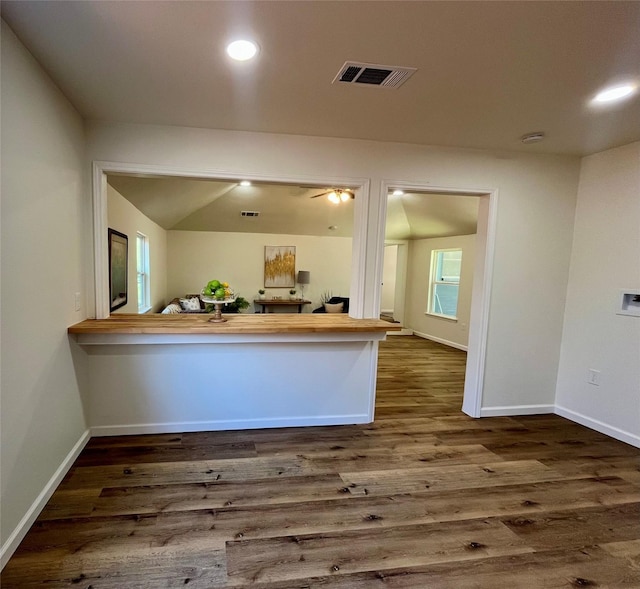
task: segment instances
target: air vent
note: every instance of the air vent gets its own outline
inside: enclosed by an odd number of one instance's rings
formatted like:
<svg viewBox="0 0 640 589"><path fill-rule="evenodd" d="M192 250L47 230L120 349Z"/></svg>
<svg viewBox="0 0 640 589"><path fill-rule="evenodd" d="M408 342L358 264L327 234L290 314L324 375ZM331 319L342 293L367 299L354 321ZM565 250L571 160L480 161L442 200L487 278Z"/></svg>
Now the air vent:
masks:
<svg viewBox="0 0 640 589"><path fill-rule="evenodd" d="M388 66L353 62L345 62L334 79L332 83L341 82L355 84L362 84L372 86L382 86L396 88L403 84L418 69L409 67Z"/></svg>
<svg viewBox="0 0 640 589"><path fill-rule="evenodd" d="M259 216L260 212L256 211L241 211L241 216L244 217L255 217Z"/></svg>

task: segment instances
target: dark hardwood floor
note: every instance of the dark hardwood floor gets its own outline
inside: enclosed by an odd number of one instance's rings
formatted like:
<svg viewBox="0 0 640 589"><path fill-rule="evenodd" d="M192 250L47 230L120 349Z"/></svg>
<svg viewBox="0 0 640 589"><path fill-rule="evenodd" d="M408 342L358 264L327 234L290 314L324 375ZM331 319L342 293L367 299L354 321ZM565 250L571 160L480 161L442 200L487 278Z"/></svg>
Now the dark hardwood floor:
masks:
<svg viewBox="0 0 640 589"><path fill-rule="evenodd" d="M144 588L361 589L640 588L640 450L552 415L474 420L460 413L466 354L419 338L396 336L381 344L376 419L371 425L96 438L91 440L3 572L2 588Z"/></svg>

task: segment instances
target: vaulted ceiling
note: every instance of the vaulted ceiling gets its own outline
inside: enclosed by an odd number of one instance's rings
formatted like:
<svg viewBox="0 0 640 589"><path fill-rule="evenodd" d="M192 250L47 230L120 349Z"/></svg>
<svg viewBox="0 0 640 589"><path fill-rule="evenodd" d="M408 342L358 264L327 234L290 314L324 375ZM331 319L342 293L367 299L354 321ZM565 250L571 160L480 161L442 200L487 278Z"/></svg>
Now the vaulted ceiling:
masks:
<svg viewBox="0 0 640 589"><path fill-rule="evenodd" d="M325 196L313 197L324 192L327 187L312 187L278 184L255 183L248 187L240 186L238 182L167 177L146 177L109 174L108 182L114 189L148 217L166 230L213 231L350 237L353 233L353 200L333 205ZM407 192L401 195L389 195L386 234L387 240L414 239L473 234L476 230L478 203L478 197ZM242 216L242 211L257 212L258 216Z"/></svg>
<svg viewBox="0 0 640 589"><path fill-rule="evenodd" d="M352 138L436 145L584 155L640 139L640 97L608 109L590 107L589 101L603 86L624 80L640 82L640 1L503 2L303 1L66 1L3 0L1 7L3 17L86 119ZM418 68L415 74L398 89L331 83L343 64L351 60L377 64ZM262 49L254 62L232 63L224 54L225 43L237 37L252 37ZM519 137L532 131L545 131L545 142L523 146Z"/></svg>

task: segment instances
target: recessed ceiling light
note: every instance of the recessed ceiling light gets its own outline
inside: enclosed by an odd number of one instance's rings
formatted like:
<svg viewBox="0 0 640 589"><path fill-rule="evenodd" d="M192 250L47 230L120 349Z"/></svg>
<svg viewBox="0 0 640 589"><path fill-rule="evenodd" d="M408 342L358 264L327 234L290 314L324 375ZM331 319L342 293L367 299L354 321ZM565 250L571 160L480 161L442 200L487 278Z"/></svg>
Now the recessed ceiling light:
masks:
<svg viewBox="0 0 640 589"><path fill-rule="evenodd" d="M233 59L239 61L245 61L254 57L258 51L258 47L254 42L247 40L236 40L229 44L226 49L228 55Z"/></svg>
<svg viewBox="0 0 640 589"><path fill-rule="evenodd" d="M251 182L247 180L244 180L239 183L240 186L245 187L251 186Z"/></svg>
<svg viewBox="0 0 640 589"><path fill-rule="evenodd" d="M615 102L626 99L635 93L637 89L636 84L624 84L607 88L606 88L598 93L592 100L593 103L599 104Z"/></svg>
<svg viewBox="0 0 640 589"><path fill-rule="evenodd" d="M404 195L404 191L397 189L392 192L393 197L394 196L400 196Z"/></svg>
<svg viewBox="0 0 640 589"><path fill-rule="evenodd" d="M529 144L539 142L544 140L545 136L545 132L533 132L523 135L521 138L521 142L524 144Z"/></svg>

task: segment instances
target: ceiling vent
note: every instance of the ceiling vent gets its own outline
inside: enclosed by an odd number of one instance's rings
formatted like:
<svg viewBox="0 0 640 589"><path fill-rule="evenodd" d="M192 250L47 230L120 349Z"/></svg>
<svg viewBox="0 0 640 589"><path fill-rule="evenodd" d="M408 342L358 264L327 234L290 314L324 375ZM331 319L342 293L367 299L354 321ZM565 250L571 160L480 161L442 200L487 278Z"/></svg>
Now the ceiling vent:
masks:
<svg viewBox="0 0 640 589"><path fill-rule="evenodd" d="M261 212L255 211L241 211L241 216L244 217L258 217L260 213Z"/></svg>
<svg viewBox="0 0 640 589"><path fill-rule="evenodd" d="M354 62L345 62L334 79L332 83L340 82L354 84L359 84L373 86L383 86L393 88L397 88L401 85L413 75L417 68L380 65Z"/></svg>

